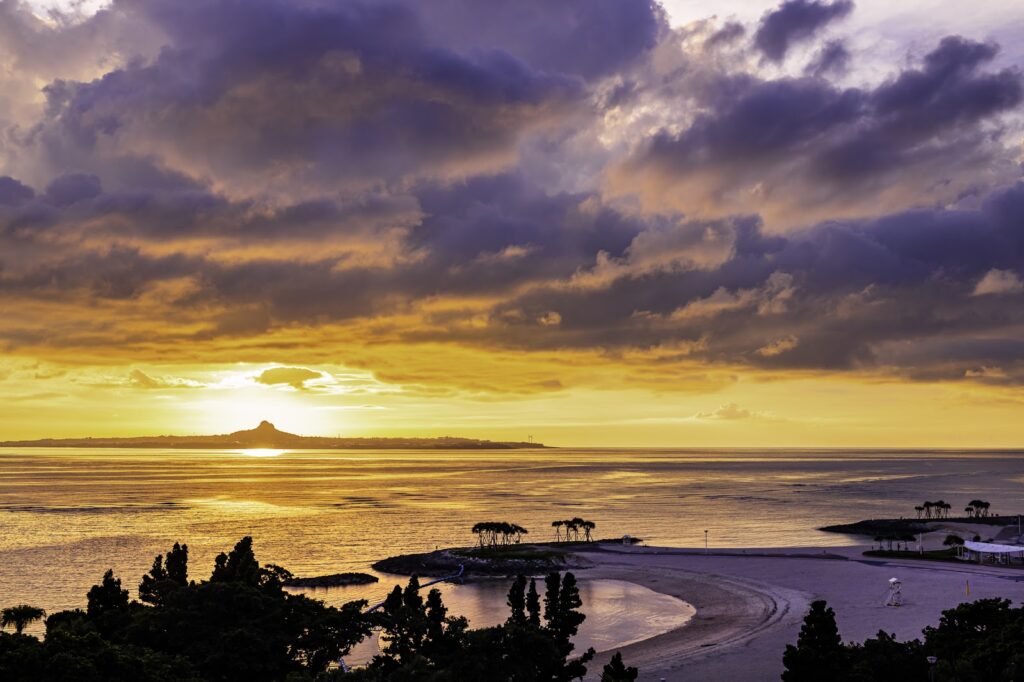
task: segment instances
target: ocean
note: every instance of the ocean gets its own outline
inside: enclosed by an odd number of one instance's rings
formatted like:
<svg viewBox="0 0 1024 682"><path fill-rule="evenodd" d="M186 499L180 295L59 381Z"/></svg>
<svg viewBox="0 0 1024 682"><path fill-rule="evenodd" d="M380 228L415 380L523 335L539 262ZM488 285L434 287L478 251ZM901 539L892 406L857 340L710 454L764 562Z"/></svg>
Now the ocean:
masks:
<svg viewBox="0 0 1024 682"><path fill-rule="evenodd" d="M957 512L976 496L991 502L991 513L1013 513L1024 509L1024 453L934 451L557 449L528 451L210 451L95 449L0 449L0 605L31 603L51 611L83 606L87 589L110 567L133 590L155 556L176 541L189 543L191 575L207 577L217 552L228 550L243 535L253 535L259 561L280 564L300 576L366 570L374 560L391 555L476 542L469 528L477 521L508 520L528 528L527 540L553 540L552 520L579 516L596 522L596 538L635 536L652 545L703 547L705 539L713 547L825 546L855 543L854 538L815 530L823 525L869 518L915 516L914 505L942 498ZM371 598L385 586L367 592Z"/></svg>

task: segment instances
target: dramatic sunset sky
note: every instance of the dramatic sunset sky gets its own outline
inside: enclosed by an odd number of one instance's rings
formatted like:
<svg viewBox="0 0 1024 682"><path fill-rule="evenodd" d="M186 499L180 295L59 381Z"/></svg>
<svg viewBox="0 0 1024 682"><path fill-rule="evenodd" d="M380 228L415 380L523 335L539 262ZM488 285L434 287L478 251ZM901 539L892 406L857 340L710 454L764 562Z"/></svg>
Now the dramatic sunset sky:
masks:
<svg viewBox="0 0 1024 682"><path fill-rule="evenodd" d="M768 446L1024 446L1024 6L1013 0L672 1L661 5L640 0L126 0L58 3L0 0L0 438L227 432L269 419L284 430L327 435L445 435L540 440L557 445Z"/></svg>

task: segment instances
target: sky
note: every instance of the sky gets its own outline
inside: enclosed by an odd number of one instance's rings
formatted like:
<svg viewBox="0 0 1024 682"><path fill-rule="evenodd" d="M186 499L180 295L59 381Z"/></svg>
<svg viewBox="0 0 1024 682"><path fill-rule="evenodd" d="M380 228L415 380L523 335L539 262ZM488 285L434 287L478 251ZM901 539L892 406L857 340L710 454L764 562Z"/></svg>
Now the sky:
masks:
<svg viewBox="0 0 1024 682"><path fill-rule="evenodd" d="M270 420L282 429L313 435L464 436L590 446L699 447L1018 447L1024 444L1024 115L1024 8L1002 0L971 2L851 0L722 1L570 0L364 0L116 0L112 2L0 2L0 438L224 433Z"/></svg>

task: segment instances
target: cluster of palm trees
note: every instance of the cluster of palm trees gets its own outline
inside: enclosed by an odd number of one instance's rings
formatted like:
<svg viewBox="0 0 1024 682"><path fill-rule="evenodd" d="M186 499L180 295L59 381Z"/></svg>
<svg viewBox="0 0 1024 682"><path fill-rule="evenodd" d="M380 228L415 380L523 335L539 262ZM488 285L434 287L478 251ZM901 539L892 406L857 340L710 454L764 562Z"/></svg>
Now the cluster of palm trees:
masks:
<svg viewBox="0 0 1024 682"><path fill-rule="evenodd" d="M497 522L478 522L472 528L472 532L479 537L480 547L495 547L500 545L517 544L521 541L522 536L528 533L527 529L517 524L503 521Z"/></svg>
<svg viewBox="0 0 1024 682"><path fill-rule="evenodd" d="M923 505L915 506L915 510L918 518L934 519L947 518L952 505L942 500L936 501L925 501Z"/></svg>
<svg viewBox="0 0 1024 682"><path fill-rule="evenodd" d="M967 507L964 510L968 517L985 517L989 516L990 502L978 499L974 499L969 502Z"/></svg>
<svg viewBox="0 0 1024 682"><path fill-rule="evenodd" d="M948 518L952 506L941 499L937 501L926 501L921 505L913 507L917 513L917 518L932 519L937 519ZM979 499L975 499L970 501L964 511L967 517L986 517L989 515L990 503Z"/></svg>
<svg viewBox="0 0 1024 682"><path fill-rule="evenodd" d="M590 542L593 540L591 532L596 527L596 523L579 517L575 517L567 520L557 520L552 522L551 525L556 530L556 541L562 541L563 537L562 528L564 528L564 541L568 542L573 541L580 542L580 530L584 533L583 542Z"/></svg>

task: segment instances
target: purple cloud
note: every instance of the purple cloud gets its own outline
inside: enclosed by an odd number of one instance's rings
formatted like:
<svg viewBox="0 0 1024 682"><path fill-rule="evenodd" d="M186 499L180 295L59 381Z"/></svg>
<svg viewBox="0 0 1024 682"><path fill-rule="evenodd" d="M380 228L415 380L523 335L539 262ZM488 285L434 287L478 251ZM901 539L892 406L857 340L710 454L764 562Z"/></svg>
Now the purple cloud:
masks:
<svg viewBox="0 0 1024 682"><path fill-rule="evenodd" d="M33 189L10 177L4 176L0 176L0 205L7 206L17 206L26 203L35 197L35 193Z"/></svg>
<svg viewBox="0 0 1024 682"><path fill-rule="evenodd" d="M784 59L790 47L795 43L809 39L828 24L850 14L855 6L852 0L836 0L830 3L817 0L787 0L774 10L764 15L754 36L754 44L769 60L780 62Z"/></svg>

